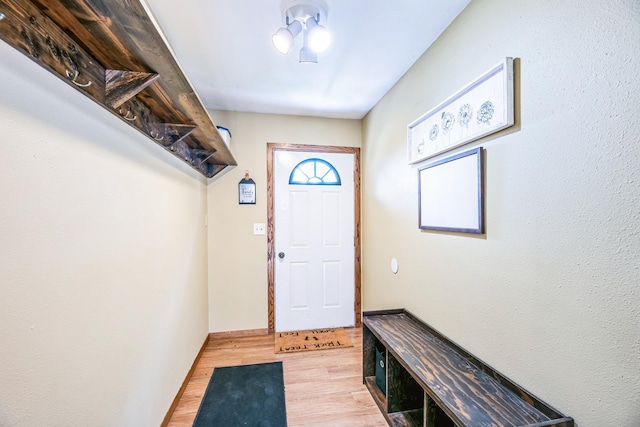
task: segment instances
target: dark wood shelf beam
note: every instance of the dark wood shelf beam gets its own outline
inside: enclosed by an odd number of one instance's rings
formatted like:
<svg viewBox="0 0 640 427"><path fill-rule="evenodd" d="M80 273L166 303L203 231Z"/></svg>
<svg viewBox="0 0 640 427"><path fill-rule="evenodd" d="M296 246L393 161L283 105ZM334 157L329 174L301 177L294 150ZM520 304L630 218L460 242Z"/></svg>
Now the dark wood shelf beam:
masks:
<svg viewBox="0 0 640 427"><path fill-rule="evenodd" d="M0 0L0 38L67 83L166 149L207 177L212 177L228 166L236 166L236 162L201 101L180 67L144 0L130 0L126 2L115 0Z"/></svg>

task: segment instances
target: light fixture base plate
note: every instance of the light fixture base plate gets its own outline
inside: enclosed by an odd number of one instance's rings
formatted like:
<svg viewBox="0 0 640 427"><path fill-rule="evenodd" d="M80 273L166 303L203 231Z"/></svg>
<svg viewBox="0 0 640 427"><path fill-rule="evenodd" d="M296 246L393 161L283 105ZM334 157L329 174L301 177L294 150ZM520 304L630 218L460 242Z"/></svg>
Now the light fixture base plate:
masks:
<svg viewBox="0 0 640 427"><path fill-rule="evenodd" d="M327 6L324 1L314 0L285 0L282 5L282 18L284 24L291 23L294 19L304 24L309 17L313 17L317 19L320 24L326 26L327 18Z"/></svg>

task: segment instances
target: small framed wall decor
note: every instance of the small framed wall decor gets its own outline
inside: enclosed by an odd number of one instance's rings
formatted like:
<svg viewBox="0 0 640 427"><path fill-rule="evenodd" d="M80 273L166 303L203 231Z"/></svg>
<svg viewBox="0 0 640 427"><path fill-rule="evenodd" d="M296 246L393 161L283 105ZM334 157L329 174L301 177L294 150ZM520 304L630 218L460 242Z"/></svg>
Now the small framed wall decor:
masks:
<svg viewBox="0 0 640 427"><path fill-rule="evenodd" d="M452 156L423 167L419 169L419 200L418 204L419 228L425 230L432 230L484 234L483 203L483 151L480 147L475 149Z"/></svg>
<svg viewBox="0 0 640 427"><path fill-rule="evenodd" d="M514 93L513 58L508 57L460 90L408 125L407 135L408 159L410 164L416 163L514 125Z"/></svg>
<svg viewBox="0 0 640 427"><path fill-rule="evenodd" d="M239 189L238 187L239 195L239 204L256 204L256 183L249 177L249 173L247 171L244 177L239 183Z"/></svg>

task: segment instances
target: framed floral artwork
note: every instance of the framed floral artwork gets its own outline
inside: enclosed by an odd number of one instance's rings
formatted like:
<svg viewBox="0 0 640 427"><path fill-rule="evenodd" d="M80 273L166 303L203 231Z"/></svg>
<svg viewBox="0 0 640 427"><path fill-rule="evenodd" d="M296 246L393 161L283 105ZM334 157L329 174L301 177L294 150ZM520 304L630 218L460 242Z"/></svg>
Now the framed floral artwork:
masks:
<svg viewBox="0 0 640 427"><path fill-rule="evenodd" d="M513 58L507 57L497 65L408 125L407 137L408 145L408 162L413 164L468 143L513 125L514 121L514 93Z"/></svg>

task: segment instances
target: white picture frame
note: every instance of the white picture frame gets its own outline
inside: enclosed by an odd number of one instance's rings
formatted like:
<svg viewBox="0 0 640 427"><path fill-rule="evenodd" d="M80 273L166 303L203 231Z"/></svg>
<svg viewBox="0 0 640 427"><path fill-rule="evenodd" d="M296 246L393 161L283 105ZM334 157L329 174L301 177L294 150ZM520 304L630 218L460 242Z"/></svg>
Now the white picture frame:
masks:
<svg viewBox="0 0 640 427"><path fill-rule="evenodd" d="M418 191L419 195L418 206L419 228L423 230L430 230L480 234L484 234L483 195L483 153L482 146L474 149L446 158L425 166L418 170Z"/></svg>
<svg viewBox="0 0 640 427"><path fill-rule="evenodd" d="M417 163L506 128L514 124L514 93L513 58L507 57L488 71L408 125L407 132L408 160L409 164Z"/></svg>

